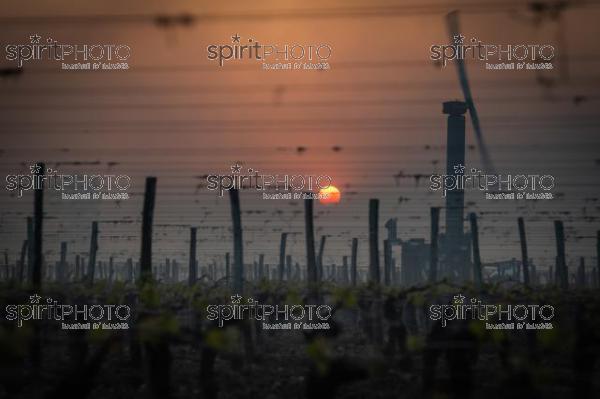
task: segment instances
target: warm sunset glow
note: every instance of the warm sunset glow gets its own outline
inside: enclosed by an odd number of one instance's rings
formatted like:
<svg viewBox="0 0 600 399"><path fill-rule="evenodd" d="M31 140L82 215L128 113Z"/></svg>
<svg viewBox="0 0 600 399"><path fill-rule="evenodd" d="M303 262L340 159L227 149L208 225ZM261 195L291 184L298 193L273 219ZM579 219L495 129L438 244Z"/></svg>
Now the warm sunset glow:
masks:
<svg viewBox="0 0 600 399"><path fill-rule="evenodd" d="M319 191L319 195L320 194L324 196L327 195L327 197L325 198L319 199L319 202L323 204L336 204L340 202L341 196L340 192L336 187L331 185L330 187L324 188Z"/></svg>

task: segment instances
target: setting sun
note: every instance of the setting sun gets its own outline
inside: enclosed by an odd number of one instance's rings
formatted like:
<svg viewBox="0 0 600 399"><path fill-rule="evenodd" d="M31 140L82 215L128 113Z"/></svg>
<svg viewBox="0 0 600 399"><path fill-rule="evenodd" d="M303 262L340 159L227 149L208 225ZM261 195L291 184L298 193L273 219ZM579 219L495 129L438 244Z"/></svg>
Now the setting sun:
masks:
<svg viewBox="0 0 600 399"><path fill-rule="evenodd" d="M323 204L335 204L340 202L341 196L339 189L338 189L334 186L330 185L329 187L321 189L319 192L319 194L324 197L320 199L319 198L319 202Z"/></svg>

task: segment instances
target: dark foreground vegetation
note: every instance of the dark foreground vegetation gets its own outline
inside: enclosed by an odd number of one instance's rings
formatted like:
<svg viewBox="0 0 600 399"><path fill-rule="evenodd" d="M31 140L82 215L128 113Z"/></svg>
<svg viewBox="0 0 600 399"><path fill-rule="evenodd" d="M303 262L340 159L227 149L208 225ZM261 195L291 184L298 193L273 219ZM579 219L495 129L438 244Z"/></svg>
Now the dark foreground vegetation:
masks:
<svg viewBox="0 0 600 399"><path fill-rule="evenodd" d="M0 323L0 397L15 398L365 398L575 398L599 397L600 385L598 366L600 319L600 304L597 289L563 290L541 287L533 290L518 286L454 286L443 281L432 285L409 289L377 288L373 285L347 287L322 284L307 292L307 286L264 281L246 285L245 296L270 304L299 304L317 301L332 306L333 315L326 330L266 331L257 320L228 321L220 329L216 322L207 320L206 307L210 304L230 304L231 292L224 280L210 283L201 281L194 285L149 283L141 287L119 282L108 283L100 281L92 287L81 283L47 285L43 295L62 303L130 304L132 311L128 330L63 330L58 320L28 320L20 327L3 317ZM479 298L488 303L550 304L556 309L550 330L488 330L480 320L452 320L444 327L430 319L428 309L431 303L451 303L455 294ZM0 288L0 302L4 315L7 304L29 304L32 290L6 284Z"/></svg>

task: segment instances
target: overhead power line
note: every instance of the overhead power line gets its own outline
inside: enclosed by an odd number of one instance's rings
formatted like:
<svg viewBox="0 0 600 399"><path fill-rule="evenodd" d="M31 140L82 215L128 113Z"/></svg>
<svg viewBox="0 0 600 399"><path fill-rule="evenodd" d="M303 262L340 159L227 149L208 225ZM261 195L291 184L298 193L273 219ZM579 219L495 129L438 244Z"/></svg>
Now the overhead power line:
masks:
<svg viewBox="0 0 600 399"><path fill-rule="evenodd" d="M157 73L176 73L223 72L260 71L255 64L246 64L228 65L227 68L217 68L213 65L207 64L199 64L197 65L131 65L131 68L126 71L120 70L107 70L102 73L146 73L150 74ZM430 60L398 60L364 61L352 60L350 61L336 61L331 63L331 70L346 69L366 69L389 68L422 68L428 66L432 68L438 68L441 66ZM4 68L5 73L19 74L23 73L28 74L64 74L64 71L59 68L51 67L38 67L34 68ZM569 56L569 63L596 63L600 62L600 56L594 55ZM86 70L73 70L69 73L90 73ZM478 61L466 61L471 65Z"/></svg>
<svg viewBox="0 0 600 399"><path fill-rule="evenodd" d="M153 94L185 94L246 93L255 94L259 91L265 93L279 92L290 93L301 91L332 91L336 92L357 91L394 91L412 89L421 91L426 90L445 90L456 87L456 83L452 81L381 81L368 82L333 82L329 81L318 83L292 83L270 84L255 83L230 85L180 84L157 86L120 85L116 86L104 85L84 85L73 87L66 87L62 85L58 87L28 87L6 86L2 89L3 94L12 96L27 95L56 95L60 94L105 95L129 96ZM496 89L517 87L522 88L529 85L538 85L537 81L533 78L527 79L477 80L477 88L492 88ZM580 85L586 87L592 87L600 84L600 76L590 76L588 77L574 77L569 81L570 85Z"/></svg>
<svg viewBox="0 0 600 399"><path fill-rule="evenodd" d="M325 120L309 121L305 120L294 123L290 120L266 120L220 120L225 126L213 123L217 121L147 121L143 124L131 124L124 121L109 125L105 125L98 122L91 123L87 122L75 124L53 124L51 129L48 124L17 124L5 125L0 128L0 135L44 134L70 134L79 135L100 133L105 134L205 134L253 134L271 132L276 132L280 134L294 134L298 133L313 134L319 134L335 132L354 133L376 132L389 133L422 129L438 129L443 128L443 123L434 121L413 121L399 119L395 122L363 123L364 119L358 120ZM596 119L542 120L531 120L514 118L507 120L503 117L497 118L486 118L486 125L496 128L505 128L516 132L529 131L533 129L543 129L548 133L553 130L563 131L568 130L600 127L600 121Z"/></svg>
<svg viewBox="0 0 600 399"><path fill-rule="evenodd" d="M110 103L106 104L92 103L83 104L78 102L71 104L67 103L11 104L0 105L0 110L62 110L66 111L91 109L95 111L103 109L117 110L126 109L176 109L229 108L233 107L256 108L270 107L275 108L286 107L303 108L326 107L367 107L376 106L380 107L402 105L416 105L439 104L439 98L425 98L405 99L377 100L340 100L318 101L266 101L260 102L254 101L232 102L191 102L179 103L175 102L165 103ZM600 97L596 96L564 96L544 97L540 96L534 97L496 97L477 98L477 102L494 103L529 103L536 102L563 103L572 103L576 105L583 102L597 101Z"/></svg>
<svg viewBox="0 0 600 399"><path fill-rule="evenodd" d="M430 118L409 117L405 118L397 117L380 118L376 117L362 118L328 118L324 119L302 118L259 118L253 118L203 119L175 119L153 120L144 119L132 120L70 121L58 121L53 125L62 128L68 127L89 128L92 123L96 126L115 127L121 128L129 126L157 127L196 126L202 127L209 126L215 126L219 127L228 126L239 129L249 126L257 126L263 128L276 125L285 126L329 126L348 125L352 126L365 125L382 125L386 126L392 124L410 122L418 123L429 120L437 123L439 117ZM29 120L25 123L9 124L5 123L0 128L7 128L11 129L22 127L37 126L47 128L47 123ZM597 122L598 118L596 114L588 115L573 115L568 118L573 122ZM520 123L531 119L527 117L523 118L514 115L507 121ZM491 121L503 122L508 120L505 116L485 118ZM550 118L545 118L539 122L555 123Z"/></svg>
<svg viewBox="0 0 600 399"><path fill-rule="evenodd" d="M594 7L600 5L599 1L535 1L508 0L488 2L454 2L447 4L420 4L416 3L396 6L317 8L312 8L269 10L249 10L238 12L210 13L212 12L200 13L186 12L182 13L130 14L107 14L14 16L0 18L0 24L5 25L33 24L37 25L46 24L71 24L144 23L149 23L165 28L176 26L192 26L196 24L236 21L258 20L262 22L275 20L324 19L404 17L418 15L442 14L457 9L466 14L482 14L509 11L523 10L538 14L542 12L553 13L558 13L568 8Z"/></svg>

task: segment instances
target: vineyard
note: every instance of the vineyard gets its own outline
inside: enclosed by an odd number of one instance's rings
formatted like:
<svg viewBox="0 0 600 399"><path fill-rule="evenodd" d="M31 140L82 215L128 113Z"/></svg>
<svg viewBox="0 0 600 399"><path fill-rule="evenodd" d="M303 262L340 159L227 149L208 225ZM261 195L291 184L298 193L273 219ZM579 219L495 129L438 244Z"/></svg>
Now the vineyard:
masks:
<svg viewBox="0 0 600 399"><path fill-rule="evenodd" d="M354 287L321 284L317 288L319 300L331 306L330 328L321 330L263 331L260 320L227 320L222 328L206 317L208 304L229 303L230 290L222 279L216 282L201 281L190 288L187 284L147 284L139 288L125 283L100 281L91 288L83 284L49 285L44 293L60 303L126 303L131 305L132 317L127 330L61 330L59 321L24 321L20 328L13 322L2 321L2 396L11 398L112 397L202 397L206 398L263 397L355 398L366 397L545 397L592 397L598 392L596 363L598 354L598 296L595 290L560 291L553 288L524 289L486 285L480 291L471 286L455 286L445 282L409 289L385 288L364 284ZM458 292L497 303L552 303L555 310L552 330L487 330L481 320L449 321L446 328L428 318L427 304L451 299ZM261 303L282 304L307 303L311 294L303 284L265 281L247 288L248 294ZM3 286L1 304L28 303L29 292L14 286Z"/></svg>
<svg viewBox="0 0 600 399"><path fill-rule="evenodd" d="M476 215L470 215L473 255L469 281L455 282L437 270L437 246L432 244L427 279L409 286L398 284L398 275L385 250L383 274L379 267L378 200L369 202L369 265L356 265L356 240L352 240L352 262L339 267L322 264L324 238L315 250L311 199L305 200L306 264L293 266L285 252L286 236L282 234L279 265L271 271L261 260L255 265L244 264L240 202L237 190L230 190L233 255L225 254L225 264L199 268L196 259L196 229L190 229L190 256L187 271L174 261L162 263L152 261L152 227L156 178L147 178L142 219L140 262L129 260L121 265L96 260L97 223L93 224L88 262L66 262L66 245L61 248L61 260L50 268L42 259L43 190L36 190L30 240L23 245L21 262L5 268L0 301L8 316L0 324L2 397L14 398L98 398L110 396L117 398L218 398L261 397L354 398L373 397L440 398L495 397L535 398L592 397L599 392L597 372L599 318L598 277L581 266L573 276L566 269L561 221L556 221L557 268L542 279L523 261L520 272L501 281L487 281L479 257ZM487 324L502 320L502 312L483 317L458 313L465 300L498 306L521 305L553 308L545 328L494 329ZM70 329L64 321L73 315L103 321L96 326L83 322ZM432 304L449 305L451 311L442 322L430 312ZM291 308L313 309L320 317L295 316ZM432 242L436 242L438 211L432 208ZM268 328L268 324L282 319L295 327ZM531 313L519 319L527 324L536 321ZM526 257L526 241L522 235L522 248ZM71 309L65 317L65 303Z"/></svg>

